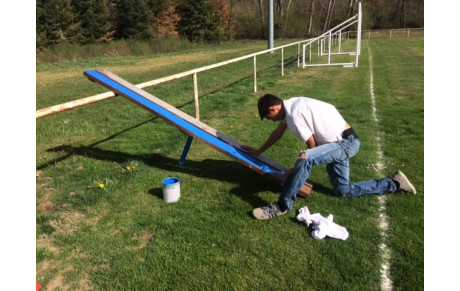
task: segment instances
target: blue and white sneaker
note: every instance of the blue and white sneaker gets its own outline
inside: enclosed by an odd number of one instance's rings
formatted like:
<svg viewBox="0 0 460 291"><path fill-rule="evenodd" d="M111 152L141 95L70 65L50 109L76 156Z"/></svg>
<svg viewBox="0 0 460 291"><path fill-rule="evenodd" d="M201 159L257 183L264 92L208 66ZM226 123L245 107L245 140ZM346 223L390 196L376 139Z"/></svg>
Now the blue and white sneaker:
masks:
<svg viewBox="0 0 460 291"><path fill-rule="evenodd" d="M276 216L280 216L286 214L288 210L281 211L279 204L276 202L274 203L269 205L265 207L257 208L256 207L253 211L253 215L256 219L261 220L271 219L272 218Z"/></svg>

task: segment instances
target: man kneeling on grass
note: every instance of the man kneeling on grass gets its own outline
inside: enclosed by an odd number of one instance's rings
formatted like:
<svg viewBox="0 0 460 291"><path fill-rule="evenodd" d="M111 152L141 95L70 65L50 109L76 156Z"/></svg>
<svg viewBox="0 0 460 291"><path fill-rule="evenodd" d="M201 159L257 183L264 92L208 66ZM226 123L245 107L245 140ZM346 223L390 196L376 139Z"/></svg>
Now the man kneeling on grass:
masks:
<svg viewBox="0 0 460 291"><path fill-rule="evenodd" d="M266 118L275 121L280 121L279 125L271 134L265 143L257 150L245 144L241 149L252 155L259 155L269 148L281 138L287 128L293 134L306 144L308 149L301 152L284 185L278 201L265 207L253 209L253 216L257 219L269 219L273 217L282 215L293 208L298 192L309 177L313 166L321 164L327 164L326 168L335 194L342 197L350 197L374 194L383 195L396 192L407 192L415 194L416 190L404 174L399 169L393 177L366 181L352 184L349 181L349 160L358 152L360 145L358 136L333 105L315 99L303 97L297 97L287 100L283 100L271 94L266 94L259 99L258 104L260 119Z"/></svg>

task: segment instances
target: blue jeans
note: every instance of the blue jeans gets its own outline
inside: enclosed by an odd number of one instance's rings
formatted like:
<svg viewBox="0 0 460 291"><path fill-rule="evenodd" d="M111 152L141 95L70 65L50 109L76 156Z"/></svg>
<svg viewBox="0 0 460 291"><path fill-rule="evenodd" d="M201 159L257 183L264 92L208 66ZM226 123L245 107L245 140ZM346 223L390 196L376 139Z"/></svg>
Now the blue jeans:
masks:
<svg viewBox="0 0 460 291"><path fill-rule="evenodd" d="M397 187L393 180L389 178L360 182L352 184L349 181L349 159L355 155L359 151L360 143L358 138L351 137L338 142L328 143L306 151L306 158L298 158L291 174L287 179L283 188L279 199L279 203L282 208L291 210L296 200L297 195L301 187L309 177L313 166L323 164L327 164L326 168L329 175L330 179L335 195L343 197L351 197L374 194L382 195L395 192Z"/></svg>

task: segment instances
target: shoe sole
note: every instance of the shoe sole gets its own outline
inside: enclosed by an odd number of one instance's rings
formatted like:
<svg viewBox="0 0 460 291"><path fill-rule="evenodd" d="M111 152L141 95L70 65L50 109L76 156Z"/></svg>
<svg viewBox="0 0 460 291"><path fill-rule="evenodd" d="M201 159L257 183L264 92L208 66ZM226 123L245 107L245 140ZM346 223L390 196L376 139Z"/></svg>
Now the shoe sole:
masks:
<svg viewBox="0 0 460 291"><path fill-rule="evenodd" d="M262 220L267 219L269 218L265 218L261 215L263 215L263 210L261 208L258 208L254 209L252 213L254 218L258 219L256 220Z"/></svg>
<svg viewBox="0 0 460 291"><path fill-rule="evenodd" d="M287 211L286 211L283 213L278 214L274 214L271 216L263 216L264 210L261 208L255 208L252 213L254 218L256 218L258 220L266 220L283 215L287 213Z"/></svg>
<svg viewBox="0 0 460 291"><path fill-rule="evenodd" d="M404 178L406 183L407 183L414 195L416 194L416 190L414 186L410 183L409 179L407 178L403 172L399 171L399 174Z"/></svg>

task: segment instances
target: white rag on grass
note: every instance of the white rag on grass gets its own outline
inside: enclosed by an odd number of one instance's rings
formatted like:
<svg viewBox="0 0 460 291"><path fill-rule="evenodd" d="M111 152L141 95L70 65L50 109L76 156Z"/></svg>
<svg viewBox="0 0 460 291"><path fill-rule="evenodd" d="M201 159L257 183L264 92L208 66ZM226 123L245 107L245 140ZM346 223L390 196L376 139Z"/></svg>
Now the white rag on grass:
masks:
<svg viewBox="0 0 460 291"><path fill-rule="evenodd" d="M326 218L320 215L319 213L311 214L307 206L299 209L299 214L297 215L297 219L302 222L303 222L308 226L313 225L312 237L316 239L322 239L327 236L338 239L345 240L348 238L349 234L345 227L339 225L333 222L333 215L331 214Z"/></svg>

